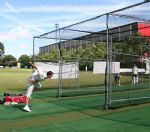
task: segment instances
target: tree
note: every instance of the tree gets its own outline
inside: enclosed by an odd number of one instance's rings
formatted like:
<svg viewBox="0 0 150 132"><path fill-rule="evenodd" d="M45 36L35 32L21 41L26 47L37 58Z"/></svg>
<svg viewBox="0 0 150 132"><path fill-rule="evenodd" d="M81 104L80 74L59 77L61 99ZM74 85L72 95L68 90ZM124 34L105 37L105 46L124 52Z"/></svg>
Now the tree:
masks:
<svg viewBox="0 0 150 132"><path fill-rule="evenodd" d="M21 63L21 67L24 68L25 66L29 67L30 65L29 66L29 61L31 61L30 57L29 56L24 54L25 55L21 55L18 60L19 63Z"/></svg>
<svg viewBox="0 0 150 132"><path fill-rule="evenodd" d="M116 54L113 56L113 60L116 61L122 61L121 66L122 67L132 67L134 63L135 64L139 65L140 63L136 60L139 60L140 56L142 56L144 52L148 51L148 42L147 38L143 37L139 36L141 35L136 34L131 36L130 36L125 39L124 41L117 43L114 44L113 48L113 52L118 52L122 54Z"/></svg>
<svg viewBox="0 0 150 132"><path fill-rule="evenodd" d="M100 59L98 58L104 59L106 56L106 48L105 43L100 42L96 44L92 44L86 47L80 47L76 49L75 48L73 49L69 49L69 50L62 48L61 49L63 57L64 58L71 59L80 57L81 58L85 60L86 60L88 61L83 61L80 65L80 69L84 70L87 65L89 70L93 69L93 59ZM50 53L39 54L36 58L37 60L46 61L55 61L59 59L59 54L58 49L54 48L53 48Z"/></svg>
<svg viewBox="0 0 150 132"><path fill-rule="evenodd" d="M79 53L81 58L96 59L100 58L103 59L104 59L104 58L106 54L106 47L104 43L97 43L99 44L94 44L89 46L85 48L81 48L79 49Z"/></svg>
<svg viewBox="0 0 150 132"><path fill-rule="evenodd" d="M4 54L5 50L4 52L4 47L3 43L0 42L0 57Z"/></svg>
<svg viewBox="0 0 150 132"><path fill-rule="evenodd" d="M10 67L18 65L17 64L17 60L14 56L10 55L4 55L4 58L3 56L2 60L4 64L4 66L9 66Z"/></svg>
<svg viewBox="0 0 150 132"><path fill-rule="evenodd" d="M0 51L1 49L4 53L4 47L3 43L0 42Z"/></svg>
<svg viewBox="0 0 150 132"><path fill-rule="evenodd" d="M56 48L53 48L50 53L39 54L36 58L36 60L43 61L54 61L58 60L59 56L58 51Z"/></svg>

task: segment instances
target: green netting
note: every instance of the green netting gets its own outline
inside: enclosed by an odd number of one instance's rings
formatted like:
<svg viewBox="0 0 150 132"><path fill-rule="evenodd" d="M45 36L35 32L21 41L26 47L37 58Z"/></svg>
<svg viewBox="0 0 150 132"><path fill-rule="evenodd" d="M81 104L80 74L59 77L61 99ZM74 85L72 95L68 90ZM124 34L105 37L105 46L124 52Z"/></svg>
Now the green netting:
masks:
<svg viewBox="0 0 150 132"><path fill-rule="evenodd" d="M149 84L150 75L146 79L143 70L139 75L139 80L138 85L133 85L132 82L131 71L133 64L136 64L138 68L144 69L146 64L140 64L139 61L143 56L144 52L150 53L149 41L150 15L149 10L150 5L150 1L142 1L142 2L120 9L114 11L99 15L93 18L80 22L39 35L34 37L33 44L34 52L38 52L37 48L35 51L35 48L40 46L40 51L41 57L46 56L55 48L60 51L57 55L57 59L61 59L68 56L65 51L69 50L69 57L74 57L81 58L86 56L89 60L93 60L99 58L105 60L106 64L106 76L100 75L90 78L83 72L82 74L83 69L79 70L79 74L78 78L74 79L63 79L60 75L59 82L58 96L62 96L66 92L65 96L78 95L84 95L92 93L95 89L97 87L100 92L101 86L105 87L105 104L106 108L113 105L111 103L116 100L119 100L121 106L121 101L128 99L130 102L136 98L143 99L148 96L145 91L145 89L149 89L149 86L142 85L144 83ZM112 72L115 66L113 66L112 62L119 62L121 68L127 68L131 70L124 72L120 71L121 75L121 85L120 90L120 96L117 92L117 88L114 87L114 82L113 77L116 72ZM102 50L95 50L97 47L93 50L99 52L90 53L90 46L100 45ZM87 46L89 48L88 52L79 52L81 47L84 51ZM132 89L136 89L141 90L141 95L136 93L135 90L129 90ZM34 43L37 39L44 39L44 42L37 41L37 44ZM59 75L62 74L63 69L60 65ZM87 82L86 85L82 85L82 82ZM99 80L98 84L94 83ZM39 53L33 53L36 55ZM121 94L122 91L125 94ZM48 42L52 39L53 41ZM100 52L102 54L99 56ZM81 77L83 73L83 78ZM117 96L114 94L116 92Z"/></svg>
<svg viewBox="0 0 150 132"><path fill-rule="evenodd" d="M83 59L79 58L76 60L71 60L63 59L63 62L67 62L72 63L78 64L77 65L69 67L63 66L63 63L62 65L60 75L61 73L59 80L60 85L59 86L59 96L72 96L87 95L96 94L100 94L104 93L105 88L104 83L105 77L104 73L106 72L104 70L102 71L103 73L94 73L94 62L96 61L100 61L102 60L87 59ZM65 74L67 73L69 76L66 78ZM104 64L103 66L105 66Z"/></svg>

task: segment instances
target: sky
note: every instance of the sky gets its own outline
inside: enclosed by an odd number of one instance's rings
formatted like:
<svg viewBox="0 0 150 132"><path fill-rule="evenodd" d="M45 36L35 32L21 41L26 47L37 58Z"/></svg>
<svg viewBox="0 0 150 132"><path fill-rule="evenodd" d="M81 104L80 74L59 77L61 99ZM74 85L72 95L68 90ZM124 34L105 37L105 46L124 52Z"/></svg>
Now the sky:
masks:
<svg viewBox="0 0 150 132"><path fill-rule="evenodd" d="M50 31L55 30L55 23L59 24L59 27L62 27L82 21L102 14L105 13L115 10L143 1L144 0L89 0L0 0L0 42L4 43L5 51L5 55L11 54L12 55L18 59L21 55L27 54L28 55L32 55L33 45L32 47L33 41L33 37Z"/></svg>

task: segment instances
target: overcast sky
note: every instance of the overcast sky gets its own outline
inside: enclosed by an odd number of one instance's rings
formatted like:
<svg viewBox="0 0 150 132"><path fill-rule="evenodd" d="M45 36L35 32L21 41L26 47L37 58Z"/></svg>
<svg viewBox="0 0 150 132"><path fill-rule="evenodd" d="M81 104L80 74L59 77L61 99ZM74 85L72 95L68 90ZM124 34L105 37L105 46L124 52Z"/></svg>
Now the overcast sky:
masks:
<svg viewBox="0 0 150 132"><path fill-rule="evenodd" d="M0 40L4 45L6 54L10 54L16 57L17 58L21 56L23 54L31 55L32 53L32 40L33 36L39 35L50 31L55 30L55 24L58 23L60 27L62 27L75 23L82 21L101 14L106 13L110 11L116 10L123 7L136 3L143 1L141 0L88 0L0 0Z"/></svg>

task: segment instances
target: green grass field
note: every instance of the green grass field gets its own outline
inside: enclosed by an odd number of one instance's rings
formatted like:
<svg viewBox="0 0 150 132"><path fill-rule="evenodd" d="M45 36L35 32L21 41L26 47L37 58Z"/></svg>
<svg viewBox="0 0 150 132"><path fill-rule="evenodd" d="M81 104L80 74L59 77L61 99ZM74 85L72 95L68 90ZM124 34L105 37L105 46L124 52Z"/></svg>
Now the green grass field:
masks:
<svg viewBox="0 0 150 132"><path fill-rule="evenodd" d="M51 88L45 88L40 90L33 93L31 103L30 105L32 112L28 113L22 110L25 104L11 105L7 106L3 105L0 105L0 132L50 132L48 131L57 132L102 132L127 132L125 131L132 132L134 131L139 132L149 132L150 128L150 120L149 116L150 107L150 103L143 104L139 105L138 104L126 107L111 109L107 111L103 110L104 100L104 94L99 94L95 95L72 97L60 98L56 98L57 90L53 88L57 86L57 80L48 80L42 85L47 85L46 83L50 84ZM21 92L25 92L26 88L26 78L31 74L31 70L25 69L0 69L0 97L2 100L4 91ZM117 87L115 89L119 94L120 89ZM18 82L20 78L20 84ZM136 93L139 94L140 92ZM125 94L127 93L123 92Z"/></svg>
<svg viewBox="0 0 150 132"><path fill-rule="evenodd" d="M13 92L17 91L21 91L26 90L27 84L27 78L32 75L32 70L30 69L0 69L0 90L1 92L8 91ZM48 86L49 84L49 88L53 88L56 87L54 88L58 87L58 81L56 80L46 80L43 85L44 85Z"/></svg>

